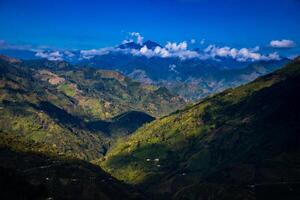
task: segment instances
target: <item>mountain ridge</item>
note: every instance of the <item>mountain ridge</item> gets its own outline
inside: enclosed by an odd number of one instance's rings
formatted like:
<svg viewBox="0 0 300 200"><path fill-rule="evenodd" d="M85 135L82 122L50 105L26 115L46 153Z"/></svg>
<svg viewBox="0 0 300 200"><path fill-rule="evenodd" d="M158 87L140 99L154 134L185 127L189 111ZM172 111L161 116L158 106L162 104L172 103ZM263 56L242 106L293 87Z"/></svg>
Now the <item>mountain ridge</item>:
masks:
<svg viewBox="0 0 300 200"><path fill-rule="evenodd" d="M299 188L300 176L297 170L300 168L298 156L300 155L299 143L300 119L299 113L300 109L299 103L300 97L298 92L300 88L300 63L297 59L285 67L270 74L257 79L251 83L208 97L193 105L144 126L140 128L127 139L119 142L110 150L105 158L97 163L114 176L129 183L138 185L158 199L196 199L200 198L209 199L276 199L285 197L293 199L299 194L295 192L289 192L285 187L285 183L294 189Z"/></svg>
<svg viewBox="0 0 300 200"><path fill-rule="evenodd" d="M235 87L253 80L259 76L272 72L291 60L284 57L269 58L271 59L264 58L256 60L241 60L228 56L218 56L205 58L197 57L192 57L184 58L180 57L181 53L175 56L164 56L158 55L154 56L147 51L156 52L163 48L173 48L174 43L168 43L170 47L163 47L155 41L148 40L142 43L138 43L133 41L127 41L126 43L113 47L88 50L60 51L42 50L32 53L37 55L42 53L42 56L46 59L60 61L68 61L75 65L83 67L88 66L96 68L119 71L127 76L131 76L135 80L145 84L151 84L160 87L166 87L173 92L180 95L189 101L195 101L200 98L204 98L208 95L219 92L231 87ZM185 49L186 53L192 52L200 54L205 50L197 48L194 50ZM3 51L9 55L15 54ZM28 59L28 55L23 58ZM254 69L254 65L259 66Z"/></svg>
<svg viewBox="0 0 300 200"><path fill-rule="evenodd" d="M253 80L258 77L266 74L278 69L289 61L289 59L284 59L272 61L241 62L231 59L210 60L190 59L182 60L178 58L166 58L154 57L148 58L144 56L133 56L129 54L125 54L114 52L113 53L94 57L88 60L84 60L78 63L80 65L87 65L93 67L97 67L102 66L100 68L116 70L121 72L140 82L154 84L158 86L166 87L171 91L180 95L190 101L194 101L198 99L214 93L219 92L231 87L235 87Z"/></svg>

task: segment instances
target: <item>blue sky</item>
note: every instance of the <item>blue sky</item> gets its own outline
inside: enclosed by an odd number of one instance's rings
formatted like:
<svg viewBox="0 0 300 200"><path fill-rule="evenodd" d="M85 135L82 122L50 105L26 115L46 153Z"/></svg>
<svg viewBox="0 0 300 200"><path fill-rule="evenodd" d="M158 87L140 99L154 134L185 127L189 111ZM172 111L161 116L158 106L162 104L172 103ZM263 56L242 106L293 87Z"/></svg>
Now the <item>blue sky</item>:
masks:
<svg viewBox="0 0 300 200"><path fill-rule="evenodd" d="M0 0L0 40L15 44L22 44L43 45L55 48L82 49L98 48L118 44L128 36L128 32L140 32L144 38L153 40L163 44L168 41L188 41L194 38L200 46L200 40L205 39L206 44L226 45L238 48L259 46L267 50L271 40L289 39L300 45L300 0L294 0L143 0L100 0L96 1L90 0L18 0ZM299 47L277 51L297 54Z"/></svg>

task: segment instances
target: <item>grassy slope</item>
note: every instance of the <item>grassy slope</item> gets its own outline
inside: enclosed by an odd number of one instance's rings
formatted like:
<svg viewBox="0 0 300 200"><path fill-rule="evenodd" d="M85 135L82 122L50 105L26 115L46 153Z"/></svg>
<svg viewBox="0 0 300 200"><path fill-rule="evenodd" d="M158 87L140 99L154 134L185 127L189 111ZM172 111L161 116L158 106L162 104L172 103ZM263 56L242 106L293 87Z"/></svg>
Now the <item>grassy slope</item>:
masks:
<svg viewBox="0 0 300 200"><path fill-rule="evenodd" d="M45 84L32 76L33 72L25 68L19 67L19 63L12 63L1 60L0 63L0 95L0 103L1 111L0 120L1 144L11 144L15 149L19 149L19 143L27 143L26 150L35 150L41 152L45 152L53 154L62 154L88 160L101 156L105 150L108 140L104 133L100 131L92 132L86 128L81 119L68 113L64 108L74 109L72 101L63 94L50 85Z"/></svg>
<svg viewBox="0 0 300 200"><path fill-rule="evenodd" d="M59 63L53 66L53 63L43 63L36 69L30 69L28 63L23 63L17 60L1 56L0 63L0 144L10 145L17 150L32 150L57 155L57 154L74 157L87 160L93 160L104 155L114 139L111 136L117 137L129 134L145 123L153 120L153 118L145 113L134 111L127 111L131 108L124 106L122 110L114 108L119 106L117 100L110 103L113 113L116 117L106 121L102 120L101 116L104 112L98 107L93 105L102 101L107 94L93 88L93 82L97 82L97 76L92 81L87 77L83 77L78 80L69 74L77 73L81 75L82 70L76 71L72 71L66 67L66 63ZM107 81L98 77L104 88L110 90L109 81L116 82L117 78L121 80L125 77L117 73L105 71L105 79L112 77ZM56 73L59 67L59 73L66 75L64 76L55 74L47 68L50 66ZM123 99L112 94L115 94L109 90L111 98L118 98L121 102ZM92 70L89 75L102 72L101 70ZM85 101L82 106L77 98L78 96ZM87 106L95 115L86 112ZM124 110L129 112L121 115L116 115ZM73 83L72 77L81 84ZM116 74L121 76L113 78ZM66 72L61 69L70 70Z"/></svg>
<svg viewBox="0 0 300 200"><path fill-rule="evenodd" d="M156 117L161 117L180 108L184 105L184 101L179 97L170 93L166 89L165 91L159 88L155 88L148 86L144 86L125 77L117 72L107 71L88 68L74 71L68 71L56 72L59 74L71 83L75 83L82 93L76 96L76 93L73 97L76 99L87 97L91 102L86 104L86 106L91 108L91 111L95 110L92 105L98 106L100 111L106 115L101 116L101 113L92 113L95 117L99 116L103 119L107 119L115 116L130 110L142 111ZM72 90L70 89L66 91L72 94ZM96 104L98 98L98 105Z"/></svg>
<svg viewBox="0 0 300 200"><path fill-rule="evenodd" d="M300 181L299 139L300 107L300 63L299 59L272 74L259 78L253 82L235 89L230 89L211 97L206 98L197 104L146 125L139 129L125 141L120 141L108 154L106 158L99 163L104 169L119 179L135 184L139 184L147 190L156 194L163 198L163 195L177 199L196 199L200 198L207 199L252 199L261 195L271 195L276 196L281 187L280 183ZM272 194L265 193L270 185L263 185L261 194L257 185L262 183L279 183L279 190L272 190ZM251 190L248 185L254 185ZM153 161L156 157L160 161Z"/></svg>
<svg viewBox="0 0 300 200"><path fill-rule="evenodd" d="M82 110L77 110L76 114L95 119L109 119L125 112L132 110L145 112L156 117L160 117L168 114L178 109L183 107L185 103L183 99L162 88L157 88L150 85L143 85L124 76L118 72L85 67L77 68L61 61L56 63L41 60L39 61L28 61L24 63L25 66L37 69L36 77L54 86L70 98L71 98L76 105L76 106Z"/></svg>

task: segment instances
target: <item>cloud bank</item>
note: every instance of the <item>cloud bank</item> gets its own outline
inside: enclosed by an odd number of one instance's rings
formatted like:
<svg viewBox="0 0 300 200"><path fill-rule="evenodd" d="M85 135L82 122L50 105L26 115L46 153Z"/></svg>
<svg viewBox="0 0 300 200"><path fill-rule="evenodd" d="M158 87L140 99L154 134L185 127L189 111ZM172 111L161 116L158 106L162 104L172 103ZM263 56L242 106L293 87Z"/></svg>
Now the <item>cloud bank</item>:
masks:
<svg viewBox="0 0 300 200"><path fill-rule="evenodd" d="M204 51L206 56L213 58L219 58L217 57L224 58L232 58L236 60L242 62L249 61L253 61L266 60L264 61L271 60L277 60L281 59L277 52L272 53L267 55L263 55L257 52L261 49L258 46L254 48L248 49L250 48L244 48L238 49L225 46L226 47L218 47L214 45L209 45Z"/></svg>
<svg viewBox="0 0 300 200"><path fill-rule="evenodd" d="M273 40L270 42L270 46L274 48L292 48L296 46L296 43L294 41L290 40L282 39L284 40Z"/></svg>
<svg viewBox="0 0 300 200"><path fill-rule="evenodd" d="M177 58L183 60L190 59L194 59L209 60L207 59L220 60L223 58L229 58L241 62L254 61L258 61L262 60L266 61L271 60L280 60L281 58L277 52L275 52L268 54L264 54L260 53L260 47L248 48L240 48L240 49L227 46L219 46L212 44L201 50L199 49L193 50L188 47L189 44L193 46L198 42L194 39L188 41L176 42L168 42L163 46L157 46L150 49L145 45L143 44L144 37L138 32L130 32L129 37L122 43L135 42L141 46L141 48L130 48L108 47L97 49L91 49L75 51L70 51L66 50L60 51L56 50L34 49L30 46L23 46L11 45L0 39L0 49L27 49L34 52L36 57L44 58L46 59L55 61L62 60L90 59L96 56L101 56L113 53L117 53L128 54L134 56L144 56L148 58L154 57L167 58ZM269 43L274 48L291 48L296 46L295 42L291 40L282 40L274 40ZM199 43L203 46L206 40L202 39Z"/></svg>
<svg viewBox="0 0 300 200"><path fill-rule="evenodd" d="M173 42L168 42L164 47L160 47L158 46L153 49L148 49L147 46L143 46L140 50L132 50L131 53L136 56L145 56L149 58L154 56L159 57L166 58L175 57L179 58L183 60L186 59L197 58L201 55L198 52L190 50L188 50L188 45L186 41L184 41L179 43Z"/></svg>
<svg viewBox="0 0 300 200"><path fill-rule="evenodd" d="M279 60L281 59L278 53L274 52L266 55L259 53L260 48L258 46L253 48L244 48L238 49L227 46L223 47L219 47L215 45L210 45L206 47L203 51L197 51L188 49L188 43L185 41L177 43L175 42L169 42L163 47L158 46L153 49L149 49L145 44L141 49L123 49L111 47L107 48L98 49L84 50L80 51L82 59L89 59L95 56L99 56L104 55L115 52L119 53L130 54L134 56L144 56L148 58L154 57L169 58L178 58L182 60L191 59L198 59L205 60L212 59L217 60L223 58L230 58L236 60L240 62L253 61L258 61L262 60L266 61L271 60Z"/></svg>
<svg viewBox="0 0 300 200"><path fill-rule="evenodd" d="M66 58L73 58L77 56L72 52L70 51L52 51L46 50L48 51L40 50L35 50L36 53L35 54L36 57L43 58L47 59L51 61L61 61L65 59Z"/></svg>
<svg viewBox="0 0 300 200"><path fill-rule="evenodd" d="M39 51L37 52L36 52L35 56L38 57L47 59L51 61L59 61L63 60L63 54L58 51L51 52Z"/></svg>

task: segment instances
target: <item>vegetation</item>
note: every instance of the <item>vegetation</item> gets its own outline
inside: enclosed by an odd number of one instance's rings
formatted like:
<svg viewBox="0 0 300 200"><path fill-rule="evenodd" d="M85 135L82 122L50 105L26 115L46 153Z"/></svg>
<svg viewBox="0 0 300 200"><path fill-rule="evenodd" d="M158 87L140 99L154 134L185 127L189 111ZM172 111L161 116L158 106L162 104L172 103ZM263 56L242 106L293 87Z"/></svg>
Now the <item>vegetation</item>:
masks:
<svg viewBox="0 0 300 200"><path fill-rule="evenodd" d="M194 105L163 118L158 119L140 128L128 138L119 141L107 154L104 159L98 160L97 164L117 178L132 184L136 184L152 194L155 198L194 199L262 199L294 198L300 193L290 192L288 188L296 190L299 186L300 176L299 172L300 166L299 132L300 128L300 94L296 91L300 91L300 61L297 59L282 69L235 89L229 89L221 93L204 99Z"/></svg>
<svg viewBox="0 0 300 200"><path fill-rule="evenodd" d="M82 159L90 161L103 156L111 145L117 138L130 134L143 124L152 121L153 117L141 111L133 111L133 105L137 104L137 110L146 110L150 113L170 112L185 103L178 97L174 96L167 91L158 94L152 89L147 90L138 83L133 82L116 72L88 69L77 69L64 62L34 61L28 61L24 62L6 57L0 57L0 144L8 146L16 150L36 151L52 155L58 155ZM153 107L147 107L149 103Z"/></svg>
<svg viewBox="0 0 300 200"><path fill-rule="evenodd" d="M171 93L167 90L162 88L156 88L151 85L142 85L141 83L133 81L118 72L85 67L78 68L66 64L62 65L59 61L55 66L48 64L49 61L40 62L42 61L28 61L23 65L36 69L36 78L45 82L51 84L70 98L78 109L75 115L97 119L109 119L125 112L132 110L144 112L156 117L161 117L183 107L185 103L183 99L178 96Z"/></svg>
<svg viewBox="0 0 300 200"><path fill-rule="evenodd" d="M0 163L1 183L10 196L24 194L26 199L41 199L50 197L56 199L140 199L144 197L133 188L112 178L94 165L101 166L104 170L118 179L137 186L153 199L277 199L292 199L299 196L300 178L300 146L299 139L300 125L300 94L300 62L299 57L282 69L257 79L250 83L206 98L177 112L185 102L165 88L145 85L133 81L116 72L73 66L65 62L35 61L26 62L0 56ZM11 185L24 184L25 191L18 186L14 194ZM76 159L87 160L92 165ZM156 121L150 114L159 117ZM78 196L74 196L74 191L78 191ZM172 112L163 118L163 115Z"/></svg>
<svg viewBox="0 0 300 200"><path fill-rule="evenodd" d="M167 58L139 56L133 56L130 54L126 54L113 52L108 54L96 56L90 59L84 59L78 62L79 65L98 67L105 69L120 71L133 79L146 84L151 83L161 87L165 87L188 100L194 102L209 95L222 91L228 88L235 87L250 82L258 77L272 72L290 61L289 59L285 59L265 61L247 62L249 61L241 62L234 59L226 58L211 59L207 60L195 59L188 59L184 60L174 57ZM140 49L139 45L135 43L129 43L119 47L122 48L127 48Z"/></svg>
<svg viewBox="0 0 300 200"><path fill-rule="evenodd" d="M58 87L59 91L60 90L68 96L73 97L76 95L76 88L70 84L63 83L65 84L60 84Z"/></svg>

